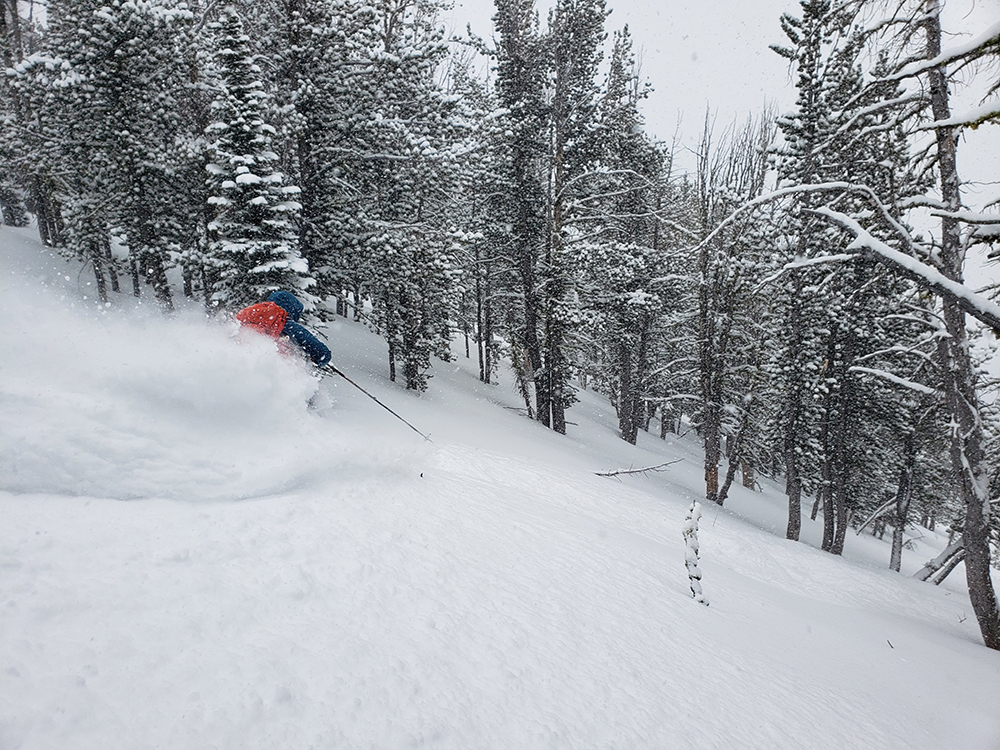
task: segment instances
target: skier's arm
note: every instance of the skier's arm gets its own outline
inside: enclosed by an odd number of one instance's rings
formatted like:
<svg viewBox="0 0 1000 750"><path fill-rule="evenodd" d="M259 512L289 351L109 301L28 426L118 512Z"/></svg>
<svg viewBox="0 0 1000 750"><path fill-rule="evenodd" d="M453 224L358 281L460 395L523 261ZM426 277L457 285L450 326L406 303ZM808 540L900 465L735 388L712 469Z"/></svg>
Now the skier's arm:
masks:
<svg viewBox="0 0 1000 750"><path fill-rule="evenodd" d="M293 341L302 349L316 366L323 366L331 360L331 353L328 347L321 342L302 325L289 320L285 325L282 334L289 337Z"/></svg>

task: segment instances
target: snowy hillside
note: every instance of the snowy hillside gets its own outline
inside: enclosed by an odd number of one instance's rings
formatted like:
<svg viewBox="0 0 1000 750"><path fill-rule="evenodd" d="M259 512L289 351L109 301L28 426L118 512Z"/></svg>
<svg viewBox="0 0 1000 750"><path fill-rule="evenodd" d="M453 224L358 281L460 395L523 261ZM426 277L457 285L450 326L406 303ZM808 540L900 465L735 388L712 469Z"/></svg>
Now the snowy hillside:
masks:
<svg viewBox="0 0 1000 750"><path fill-rule="evenodd" d="M701 483L698 445L691 436L663 441L642 433L636 448L616 438L614 412L602 398L583 392L565 438L522 417L512 386L479 384L471 359L437 364L429 391L419 396L386 381L384 343L359 324L343 321L327 328L335 363L434 439L426 443L342 380L321 382L328 401L318 412L305 409L317 382L263 340L237 342L229 326L207 322L195 308L170 317L116 294L110 309L97 309L80 268L50 255L28 233L0 231L0 715L0 748L455 748L636 748L997 750L1000 746L1000 654L983 648L959 570L939 588L888 572L889 543L851 534L844 559L816 550L821 529L807 521L801 544L782 539L784 498L773 486L754 494L737 487L726 509L706 508L700 533L707 609L689 598L680 526ZM904 573L911 573L943 546L944 538L921 529L904 555ZM610 479L595 471L657 464L682 457L664 473Z"/></svg>

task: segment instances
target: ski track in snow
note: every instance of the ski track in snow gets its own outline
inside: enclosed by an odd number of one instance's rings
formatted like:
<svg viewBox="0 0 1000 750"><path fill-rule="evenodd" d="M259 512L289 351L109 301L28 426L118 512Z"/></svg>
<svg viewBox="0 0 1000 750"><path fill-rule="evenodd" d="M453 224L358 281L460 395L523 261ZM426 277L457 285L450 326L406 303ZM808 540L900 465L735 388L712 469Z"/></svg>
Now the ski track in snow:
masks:
<svg viewBox="0 0 1000 750"><path fill-rule="evenodd" d="M1000 657L982 647L958 573L938 588L884 571L889 545L867 536L849 538L847 560L779 538L784 498L766 482L763 494L735 488L728 509L706 508L700 532L708 609L690 599L683 567L682 519L701 482L697 445L690 438L663 443L645 434L634 448L614 436L613 410L594 394L582 393L568 437L556 436L507 408L519 405L511 385L483 386L465 361L438 364L428 393L418 396L384 381L382 344L358 324L339 322L327 328L337 364L435 439L426 444L341 380L326 379L321 386L333 402L318 415L302 407L316 384L300 366L276 356L267 342L234 342L226 329L185 311L166 321L151 311L94 313L65 265L9 230L0 230L0 313L17 322L0 337L0 748L648 748L997 749L1000 745ZM678 456L688 459L661 474L608 479L593 472L621 466L650 466ZM914 570L945 540L931 534L903 559ZM804 540L818 529L806 519Z"/></svg>

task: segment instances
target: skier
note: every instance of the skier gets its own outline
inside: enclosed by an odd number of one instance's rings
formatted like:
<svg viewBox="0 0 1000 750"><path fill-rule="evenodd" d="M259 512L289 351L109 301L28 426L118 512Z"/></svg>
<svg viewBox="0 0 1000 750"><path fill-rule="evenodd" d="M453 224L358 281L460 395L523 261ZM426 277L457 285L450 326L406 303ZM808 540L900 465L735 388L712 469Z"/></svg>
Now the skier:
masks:
<svg viewBox="0 0 1000 750"><path fill-rule="evenodd" d="M284 291L278 291L271 294L266 302L254 304L238 312L235 317L244 328L249 328L279 341L279 345L283 344L282 337L286 337L295 343L310 359L318 368L327 364L331 358L331 351L302 325L297 322L304 308L303 304L291 293Z"/></svg>

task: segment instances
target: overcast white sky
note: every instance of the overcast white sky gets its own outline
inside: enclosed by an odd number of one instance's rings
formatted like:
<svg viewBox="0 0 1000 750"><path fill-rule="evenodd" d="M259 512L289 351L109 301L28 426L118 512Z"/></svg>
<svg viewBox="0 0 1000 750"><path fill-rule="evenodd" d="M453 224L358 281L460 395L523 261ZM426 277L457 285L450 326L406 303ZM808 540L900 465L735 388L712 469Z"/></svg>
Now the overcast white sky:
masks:
<svg viewBox="0 0 1000 750"><path fill-rule="evenodd" d="M785 11L800 16L799 0L606 0L612 12L607 25L608 32L628 24L642 62L642 73L655 88L644 109L648 132L663 140L670 140L682 114L681 139L687 146L696 142L707 108L715 115L718 129L759 112L768 101L783 112L794 105L795 93L787 62L767 48L771 44L787 42L779 26L779 16ZM1000 179L1000 126L987 126L970 135L960 151L965 179ZM974 33L1000 17L1000 0L946 0L946 25ZM450 19L454 31L462 31L470 22L474 33L490 39L494 9L493 0L456 0ZM552 3L548 0L535 0L543 18ZM1000 198L1000 187L993 187L991 193Z"/></svg>
<svg viewBox="0 0 1000 750"><path fill-rule="evenodd" d="M683 113L683 132L693 137L699 132L706 108L710 106L722 125L762 108L766 100L793 102L794 98L787 72L787 62L768 49L768 44L782 41L778 20L781 12L798 8L797 0L660 0L608 0L612 13L606 26L609 32L628 24L642 65L642 75L652 83L654 90L644 109L648 130L658 138L669 140L673 135L679 115ZM488 37L491 33L492 0L456 0L452 13L456 30L461 30L468 21L477 35ZM537 0L543 17L550 3Z"/></svg>

